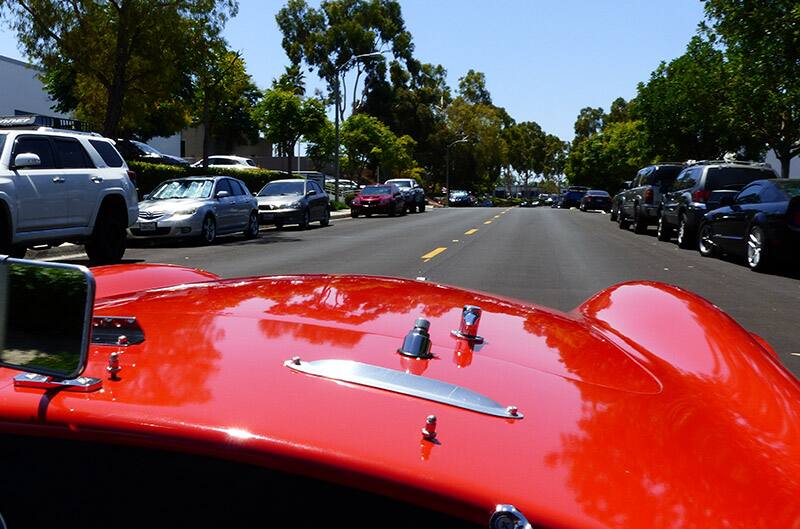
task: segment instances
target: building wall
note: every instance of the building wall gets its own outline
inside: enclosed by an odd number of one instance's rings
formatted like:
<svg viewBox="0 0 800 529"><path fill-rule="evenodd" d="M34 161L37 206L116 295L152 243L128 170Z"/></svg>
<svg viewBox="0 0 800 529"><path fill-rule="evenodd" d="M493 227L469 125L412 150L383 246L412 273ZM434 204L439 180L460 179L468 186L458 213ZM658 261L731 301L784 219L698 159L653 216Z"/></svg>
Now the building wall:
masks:
<svg viewBox="0 0 800 529"><path fill-rule="evenodd" d="M0 55L0 115L12 116L18 113L28 113L67 118L72 116L57 112L52 109L54 102L48 97L43 84L38 77L40 70L24 62Z"/></svg>
<svg viewBox="0 0 800 529"><path fill-rule="evenodd" d="M771 165L780 176L781 170L782 165L775 155L774 151L771 150L767 153L765 161ZM790 178L800 178L800 157L796 157L791 160L790 167Z"/></svg>

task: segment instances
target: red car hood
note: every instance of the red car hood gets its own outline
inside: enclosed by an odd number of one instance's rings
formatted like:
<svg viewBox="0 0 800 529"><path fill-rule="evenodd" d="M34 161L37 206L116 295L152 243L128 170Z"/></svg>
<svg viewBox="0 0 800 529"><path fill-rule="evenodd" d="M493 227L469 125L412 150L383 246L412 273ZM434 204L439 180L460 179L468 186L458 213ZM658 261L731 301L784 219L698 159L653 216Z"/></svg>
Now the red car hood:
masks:
<svg viewBox="0 0 800 529"><path fill-rule="evenodd" d="M752 337L708 303L675 288L653 284L628 284L605 291L568 315L488 295L423 282L349 276L293 276L197 283L117 295L97 301L97 315L136 316L145 332L146 340L123 351L121 381L105 380L103 392L54 395L47 409L48 422L68 429L142 438L170 447L187 445L260 464L294 460L304 472L361 487L392 483L418 501L485 522L494 504L513 504L534 523L547 527L665 528L670 527L800 527L800 390L797 383ZM298 373L283 364L296 355L305 360L346 359L403 371L469 388L506 405L516 405L525 418L516 420L494 417L422 399ZM417 316L430 320L434 359L417 361L395 353ZM487 343L474 349L450 336L466 303L483 308L480 331ZM8 384L2 391L4 421L26 421L41 399L34 392L15 392ZM618 320L635 323L634 301L651 310L647 322L666 321L665 328L623 329ZM103 377L108 355L118 348L94 346L85 375ZM421 440L420 431L429 414L437 415L439 433L436 444ZM673 319L658 319L661 311L674 311ZM1 370L9 382L13 372Z"/></svg>

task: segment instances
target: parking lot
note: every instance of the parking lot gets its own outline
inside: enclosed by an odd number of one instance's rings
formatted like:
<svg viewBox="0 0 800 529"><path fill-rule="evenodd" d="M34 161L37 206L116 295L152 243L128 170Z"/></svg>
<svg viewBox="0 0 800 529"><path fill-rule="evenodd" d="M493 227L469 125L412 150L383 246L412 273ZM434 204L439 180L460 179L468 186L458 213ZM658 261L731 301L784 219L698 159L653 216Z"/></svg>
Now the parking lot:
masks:
<svg viewBox="0 0 800 529"><path fill-rule="evenodd" d="M262 228L259 239L245 240L240 236L221 238L211 247L189 242L145 245L127 250L125 262L162 262L202 268L225 277L271 274L313 273L368 274L418 278L485 291L567 311L596 292L615 283L633 280L652 280L670 283L700 294L730 314L745 327L770 342L793 374L800 375L800 347L797 341L796 313L800 292L800 275L786 269L777 274L754 273L739 261L703 258L695 250L681 250L673 243L657 241L654 229L643 235L621 230L606 214L544 208L455 208L431 210L402 217L338 218L327 228L315 226L310 230ZM66 256L72 262L87 263L82 256ZM652 321L653 326L670 326L670 321Z"/></svg>

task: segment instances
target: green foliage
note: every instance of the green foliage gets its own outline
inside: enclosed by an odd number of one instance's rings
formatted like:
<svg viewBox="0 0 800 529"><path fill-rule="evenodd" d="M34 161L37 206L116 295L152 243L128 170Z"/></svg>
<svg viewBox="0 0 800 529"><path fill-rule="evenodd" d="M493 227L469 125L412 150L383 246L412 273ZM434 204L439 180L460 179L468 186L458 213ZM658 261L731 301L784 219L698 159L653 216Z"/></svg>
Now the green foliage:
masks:
<svg viewBox="0 0 800 529"><path fill-rule="evenodd" d="M737 121L746 129L765 139L769 147L774 148L782 165L782 176L788 177L791 158L800 153L800 9L796 0L704 0L705 10L709 24L705 29L706 33L723 44L731 79L728 90Z"/></svg>
<svg viewBox="0 0 800 529"><path fill-rule="evenodd" d="M278 88L274 88L265 92L263 98L256 106L254 110L254 116L260 127L267 141L278 146L281 152L288 157L288 173L292 171L292 157L295 145L300 138L305 135L313 136L319 132L326 122L324 107L320 101L315 99L304 99L295 93Z"/></svg>
<svg viewBox="0 0 800 529"><path fill-rule="evenodd" d="M376 172L379 167L382 179L405 176L415 169L416 164L413 158L413 150L416 142L409 136L397 137L389 128L376 118L362 113L358 113L350 116L343 124L341 132L341 139L345 154L344 165L344 170L360 181L365 169L369 168Z"/></svg>
<svg viewBox="0 0 800 529"><path fill-rule="evenodd" d="M98 124L105 136L134 135L147 138L156 135L169 135L183 128L188 121L186 102L191 98L190 81L191 68L199 45L218 34L228 18L236 13L236 0L177 0L166 2L157 0L91 1L35 0L17 0L3 3L4 11L26 54L47 72L48 90L62 111L73 110L79 118Z"/></svg>
<svg viewBox="0 0 800 529"><path fill-rule="evenodd" d="M648 135L653 159L677 161L692 159L718 159L728 152L740 152L746 157L759 156L764 143L763 137L744 127L732 109L731 93L732 79L722 52L709 41L696 36L690 41L685 54L667 64L662 62L652 74L648 82L639 84L634 114L640 119Z"/></svg>
<svg viewBox="0 0 800 529"><path fill-rule="evenodd" d="M460 97L470 104L478 104L491 105L492 101L491 96L486 86L485 74L481 72L477 72L470 69L465 76L459 78L458 93Z"/></svg>
<svg viewBox="0 0 800 529"><path fill-rule="evenodd" d="M648 139L641 122L636 121L609 122L601 131L587 138L574 142L566 163L565 172L571 184L606 190L617 190L623 181L630 180L636 171L648 163Z"/></svg>
<svg viewBox="0 0 800 529"><path fill-rule="evenodd" d="M161 182L171 179L192 176L232 176L243 181L251 192L257 192L270 181L285 177L285 173L277 171L260 169L244 170L236 170L221 168L198 168L153 164L141 162L128 162L129 167L137 174L137 185L140 198L155 189Z"/></svg>
<svg viewBox="0 0 800 529"><path fill-rule="evenodd" d="M277 23L283 35L283 47L292 63L296 65L304 62L328 83L331 100L338 82L342 85L344 97L338 110L342 119L346 101L347 89L340 75L351 66L356 66L359 74L372 72L382 61L377 60L354 61L356 56L370 53L388 48L394 57L407 63L412 59L413 46L410 33L406 30L399 3L395 0L328 0L321 2L319 9L310 7L305 0L289 0L276 16ZM358 76L353 91L354 104L356 99L355 93L358 83Z"/></svg>
<svg viewBox="0 0 800 529"><path fill-rule="evenodd" d="M585 107L581 109L574 126L575 136L576 141L587 138L600 131L603 125L604 113L602 108Z"/></svg>
<svg viewBox="0 0 800 529"><path fill-rule="evenodd" d="M306 154L312 161L317 170L321 171L335 163L335 153L336 149L334 124L329 121L326 116L324 121L320 127L316 132L305 135L306 145Z"/></svg>
<svg viewBox="0 0 800 529"><path fill-rule="evenodd" d="M204 131L204 145L203 158L208 159L208 139L213 139L225 146L225 150L230 150L236 145L244 142L253 143L258 139L258 125L252 117L252 109L260 97L260 92L247 72L244 61L239 53L229 50L224 41L219 40L210 44L203 56L195 65L194 95L192 101L192 124L202 126Z"/></svg>
<svg viewBox="0 0 800 529"><path fill-rule="evenodd" d="M546 160L546 135L538 124L532 121L519 123L505 129L505 135L508 151L508 160L511 166L522 178L523 185L527 187L531 178L544 172Z"/></svg>

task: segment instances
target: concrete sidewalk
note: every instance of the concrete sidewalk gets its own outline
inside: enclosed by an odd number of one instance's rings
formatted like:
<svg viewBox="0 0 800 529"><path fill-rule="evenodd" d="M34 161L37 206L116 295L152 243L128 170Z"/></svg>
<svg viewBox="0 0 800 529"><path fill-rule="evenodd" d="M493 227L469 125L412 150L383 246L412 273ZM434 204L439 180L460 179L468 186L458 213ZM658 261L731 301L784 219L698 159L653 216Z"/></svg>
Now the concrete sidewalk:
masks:
<svg viewBox="0 0 800 529"><path fill-rule="evenodd" d="M86 259L86 255L82 245L77 245L69 243L65 243L60 246L41 250L28 250L25 257L26 259L55 261L53 260L66 260L80 258ZM351 218L349 209L331 212L331 220L342 220ZM274 227L262 226L261 230L268 229L274 229Z"/></svg>

